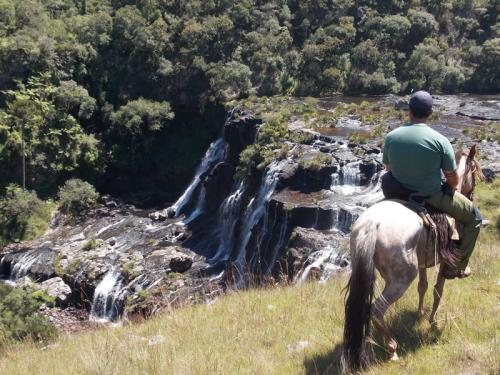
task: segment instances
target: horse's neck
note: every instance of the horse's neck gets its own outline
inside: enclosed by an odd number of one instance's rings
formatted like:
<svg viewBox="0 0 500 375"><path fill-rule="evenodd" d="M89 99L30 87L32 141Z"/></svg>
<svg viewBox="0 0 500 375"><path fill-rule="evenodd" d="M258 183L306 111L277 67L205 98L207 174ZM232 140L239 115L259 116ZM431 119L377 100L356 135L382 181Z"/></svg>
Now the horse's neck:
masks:
<svg viewBox="0 0 500 375"><path fill-rule="evenodd" d="M461 191L465 180L466 168L466 157L462 156L459 160L458 162L457 171L458 180L458 184L456 188L459 192Z"/></svg>

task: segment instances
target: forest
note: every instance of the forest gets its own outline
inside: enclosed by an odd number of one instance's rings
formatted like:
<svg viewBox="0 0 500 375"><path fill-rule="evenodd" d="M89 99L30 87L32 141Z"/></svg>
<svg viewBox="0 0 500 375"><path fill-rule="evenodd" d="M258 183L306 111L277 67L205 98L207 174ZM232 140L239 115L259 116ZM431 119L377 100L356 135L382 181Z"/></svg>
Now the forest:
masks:
<svg viewBox="0 0 500 375"><path fill-rule="evenodd" d="M174 199L190 178L194 167L221 127L225 114L223 103L236 98L280 95L313 96L408 93L413 89L427 89L434 93L496 93L500 91L500 27L498 23L500 5L497 0L383 0L313 0L309 1L283 0L262 1L254 0L0 0L0 188L3 195L15 190L12 184L22 185L22 151L24 147L26 162L26 188L44 199L54 197L59 187L71 178L80 178L93 184L102 192L131 195L140 200L152 196L168 201Z"/></svg>

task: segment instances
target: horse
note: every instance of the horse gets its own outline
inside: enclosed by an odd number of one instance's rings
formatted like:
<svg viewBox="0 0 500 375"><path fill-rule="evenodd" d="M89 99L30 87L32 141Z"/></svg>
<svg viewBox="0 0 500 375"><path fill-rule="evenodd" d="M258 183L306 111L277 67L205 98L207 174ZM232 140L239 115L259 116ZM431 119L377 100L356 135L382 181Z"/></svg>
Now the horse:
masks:
<svg viewBox="0 0 500 375"><path fill-rule="evenodd" d="M369 341L370 321L380 333L387 345L390 360L398 360L396 339L384 322L384 315L390 305L394 303L403 295L415 278L419 274L418 291L419 295L418 310L418 317L422 318L424 314L424 296L428 286L426 268L437 266L439 262L441 271L444 261L433 245L429 246L432 241L430 232L419 215L399 202L392 200L384 200L373 205L360 216L353 227L350 240L350 248L352 272L346 289L344 335L341 363L344 372L351 372L368 366L371 361L372 353ZM458 183L457 190L471 200L476 180L484 178L476 157L476 146L473 144L468 154L460 150L456 152ZM434 289L434 301L429 319L430 325L435 325L436 315L443 292L445 279L439 272ZM380 296L372 303L374 296L375 270L376 268L386 283Z"/></svg>

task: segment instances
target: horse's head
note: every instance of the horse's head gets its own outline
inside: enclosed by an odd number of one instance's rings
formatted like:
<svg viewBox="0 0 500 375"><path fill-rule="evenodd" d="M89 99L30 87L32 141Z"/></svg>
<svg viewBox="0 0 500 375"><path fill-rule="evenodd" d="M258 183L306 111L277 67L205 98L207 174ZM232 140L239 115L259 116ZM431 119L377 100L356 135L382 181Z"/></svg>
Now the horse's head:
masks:
<svg viewBox="0 0 500 375"><path fill-rule="evenodd" d="M485 179L478 161L476 158L476 145L474 144L471 148L468 153L461 149L455 152L455 156L457 164L457 170L458 180L457 191L458 191L468 198L472 200L473 196L473 192L477 181L481 181Z"/></svg>

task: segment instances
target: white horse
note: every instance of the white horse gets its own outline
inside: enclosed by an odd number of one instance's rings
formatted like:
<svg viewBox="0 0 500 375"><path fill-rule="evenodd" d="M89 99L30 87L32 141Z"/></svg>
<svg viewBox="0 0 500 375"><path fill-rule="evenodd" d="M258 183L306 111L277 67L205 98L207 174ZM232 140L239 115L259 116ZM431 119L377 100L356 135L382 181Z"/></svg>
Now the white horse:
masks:
<svg viewBox="0 0 500 375"><path fill-rule="evenodd" d="M424 296L428 286L426 268L433 266L442 261L429 242L429 232L419 215L402 204L391 200L385 200L372 206L361 215L353 227L350 244L352 273L349 281L345 309L344 342L342 356L342 368L347 372L366 367L371 359L371 349L368 340L371 320L386 341L391 360L397 360L397 341L384 322L384 315L389 306L400 298L419 273L418 290L419 294L418 317L422 318L424 313L423 306ZM468 154L461 151L456 153L459 182L457 190L467 197L471 197L475 184L475 180L482 178L481 169L475 157L476 149L474 144ZM442 295L445 279L439 274L434 289L434 301L429 320L431 324L435 324L435 317ZM385 286L381 294L372 305L374 295L375 269L377 269L385 282Z"/></svg>

